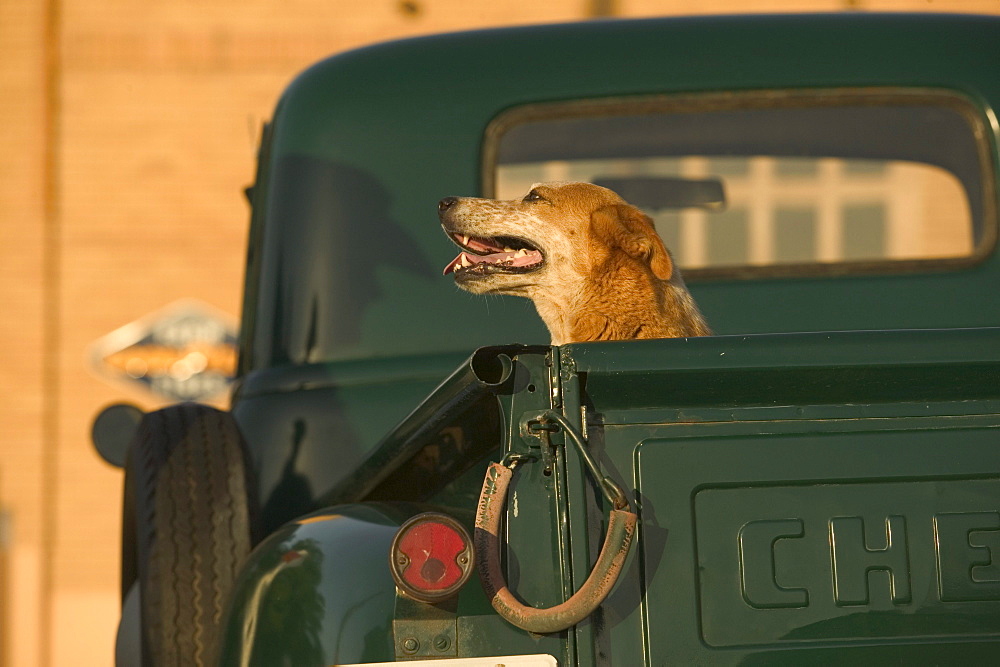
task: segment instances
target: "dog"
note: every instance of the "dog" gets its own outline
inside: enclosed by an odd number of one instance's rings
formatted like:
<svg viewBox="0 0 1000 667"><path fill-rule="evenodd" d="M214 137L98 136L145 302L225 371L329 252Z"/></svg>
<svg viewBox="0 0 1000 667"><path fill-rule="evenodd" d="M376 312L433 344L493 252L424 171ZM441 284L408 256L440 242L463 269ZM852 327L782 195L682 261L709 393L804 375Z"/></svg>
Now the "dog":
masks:
<svg viewBox="0 0 1000 667"><path fill-rule="evenodd" d="M453 274L458 287L476 294L508 294L530 298L550 333L553 346L576 342L702 336L712 334L682 279L673 259L655 230L651 219L611 190L588 183L536 183L522 199L505 201L464 197L447 197L439 201L439 216L444 232L462 251L444 270L444 275Z"/></svg>

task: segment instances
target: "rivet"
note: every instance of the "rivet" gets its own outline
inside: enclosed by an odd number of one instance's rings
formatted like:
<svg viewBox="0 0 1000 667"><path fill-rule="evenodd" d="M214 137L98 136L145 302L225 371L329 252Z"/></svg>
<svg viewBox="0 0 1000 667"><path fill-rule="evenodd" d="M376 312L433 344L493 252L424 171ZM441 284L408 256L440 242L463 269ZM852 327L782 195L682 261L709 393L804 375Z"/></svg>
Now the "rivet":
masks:
<svg viewBox="0 0 1000 667"><path fill-rule="evenodd" d="M415 653L419 648L419 643L416 639L411 637L404 640L402 644L403 650L408 653Z"/></svg>

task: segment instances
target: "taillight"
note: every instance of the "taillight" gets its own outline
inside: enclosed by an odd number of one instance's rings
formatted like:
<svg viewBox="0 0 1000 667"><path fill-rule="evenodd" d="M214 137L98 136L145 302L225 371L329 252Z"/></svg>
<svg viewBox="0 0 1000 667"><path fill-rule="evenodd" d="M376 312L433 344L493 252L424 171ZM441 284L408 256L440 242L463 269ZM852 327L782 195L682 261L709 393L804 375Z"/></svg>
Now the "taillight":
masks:
<svg viewBox="0 0 1000 667"><path fill-rule="evenodd" d="M474 563L474 552L472 542L467 531L457 521L446 515L438 513L424 513L411 518L401 526L395 537L390 550L390 568L397 587L405 594L421 602L439 602L455 595L470 576Z"/></svg>

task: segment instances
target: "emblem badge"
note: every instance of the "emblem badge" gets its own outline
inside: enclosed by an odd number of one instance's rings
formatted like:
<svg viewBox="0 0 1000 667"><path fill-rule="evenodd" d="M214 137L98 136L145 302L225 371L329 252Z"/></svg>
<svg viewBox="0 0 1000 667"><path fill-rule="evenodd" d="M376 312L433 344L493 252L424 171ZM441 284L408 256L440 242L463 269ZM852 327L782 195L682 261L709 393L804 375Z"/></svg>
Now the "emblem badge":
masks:
<svg viewBox="0 0 1000 667"><path fill-rule="evenodd" d="M114 331L95 342L91 349L91 361L103 377L137 383L160 396L179 401L202 400L225 392L234 379L236 370L237 342L236 332L228 317L206 304L193 300L184 300L175 303Z"/></svg>

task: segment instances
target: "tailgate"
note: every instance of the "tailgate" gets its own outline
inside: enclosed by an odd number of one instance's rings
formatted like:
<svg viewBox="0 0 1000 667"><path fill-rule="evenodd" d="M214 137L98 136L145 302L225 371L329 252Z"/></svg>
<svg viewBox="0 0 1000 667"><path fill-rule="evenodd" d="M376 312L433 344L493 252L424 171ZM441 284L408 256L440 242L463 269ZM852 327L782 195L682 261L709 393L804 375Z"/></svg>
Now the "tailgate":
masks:
<svg viewBox="0 0 1000 667"><path fill-rule="evenodd" d="M633 489L640 516L638 548L621 584L605 605L601 622L577 627L580 656L606 657L613 664L686 664L756 662L930 661L995 656L1000 638L1000 329L938 331L856 332L731 337L567 346L561 354L566 414L586 408L589 443L607 469ZM574 579L582 574L601 534L599 502L580 473L568 486L589 499L585 510L570 511L571 533L589 536L574 543Z"/></svg>

